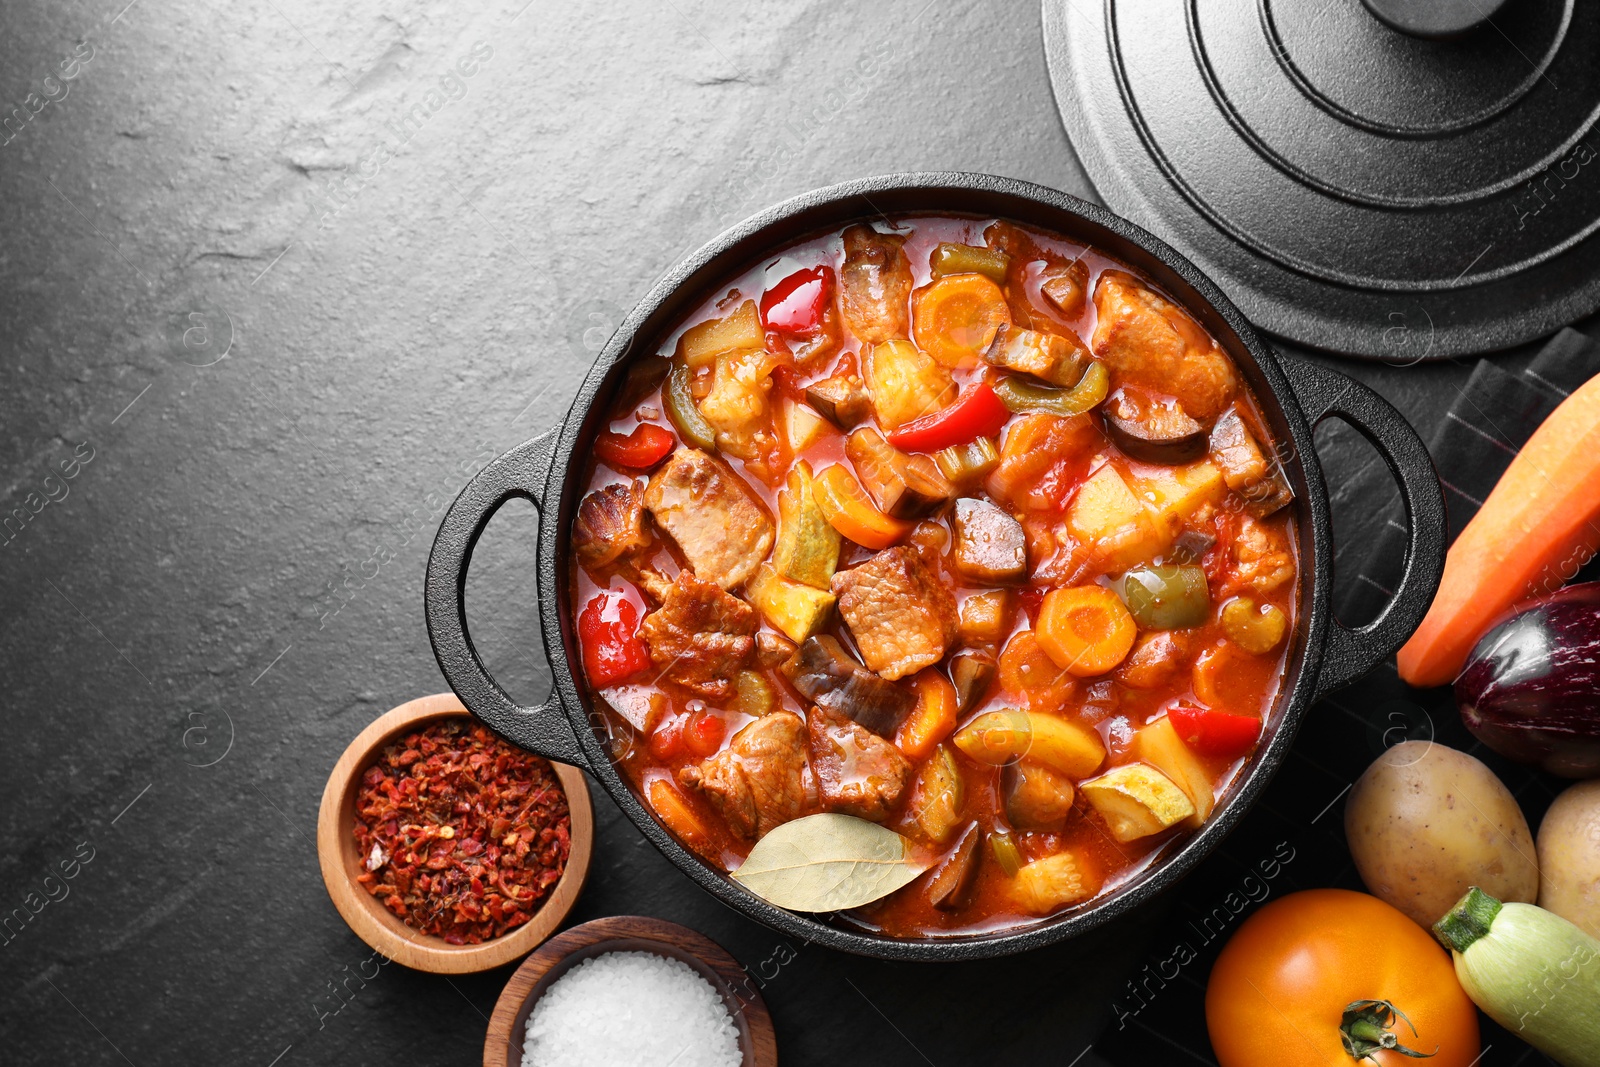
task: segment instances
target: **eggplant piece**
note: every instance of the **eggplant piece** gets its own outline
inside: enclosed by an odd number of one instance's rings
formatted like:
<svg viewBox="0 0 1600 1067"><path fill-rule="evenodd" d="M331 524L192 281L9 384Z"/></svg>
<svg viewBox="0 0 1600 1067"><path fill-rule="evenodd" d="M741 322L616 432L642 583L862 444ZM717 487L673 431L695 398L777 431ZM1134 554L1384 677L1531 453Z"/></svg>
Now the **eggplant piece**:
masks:
<svg viewBox="0 0 1600 1067"><path fill-rule="evenodd" d="M1170 562L1181 564L1200 563L1215 544L1217 538L1211 533L1191 529L1187 529L1178 535L1168 556Z"/></svg>
<svg viewBox="0 0 1600 1067"><path fill-rule="evenodd" d="M1023 528L1015 518L988 500L963 497L955 502L952 521L955 541L952 566L963 577L983 584L1009 584L1022 581L1027 575L1027 545Z"/></svg>
<svg viewBox="0 0 1600 1067"><path fill-rule="evenodd" d="M1024 759L1008 763L1001 771L1001 790L1007 819L1014 829L1029 831L1059 830L1073 807L1074 789L1069 778L1037 762Z"/></svg>
<svg viewBox="0 0 1600 1067"><path fill-rule="evenodd" d="M958 713L964 715L970 711L985 695L997 676L997 661L991 653L977 649L965 649L952 656L950 663L950 675L958 697Z"/></svg>
<svg viewBox="0 0 1600 1067"><path fill-rule="evenodd" d="M1163 407L1145 411L1142 418L1132 415L1127 405L1119 405L1115 414L1108 405L1102 412L1108 437L1123 452L1131 458L1142 462L1175 466L1193 462L1206 455L1211 441L1205 427L1179 409Z"/></svg>
<svg viewBox="0 0 1600 1067"><path fill-rule="evenodd" d="M1600 777L1600 582L1570 586L1521 606L1479 639L1456 682L1454 692L1464 724L1481 741L1504 756L1566 778Z"/></svg>
<svg viewBox="0 0 1600 1067"><path fill-rule="evenodd" d="M860 481L880 510L894 518L916 518L935 510L954 494L954 488L939 470L932 459L925 455L910 456L890 445L876 429L864 427L851 432L846 443L846 452Z"/></svg>
<svg viewBox="0 0 1600 1067"><path fill-rule="evenodd" d="M830 635L818 635L807 639L782 667L782 671L799 693L819 707L845 715L881 736L892 736L901 721L915 705L916 699L912 693L870 671L850 656L838 640Z"/></svg>
<svg viewBox="0 0 1600 1067"><path fill-rule="evenodd" d="M866 419L871 412L871 400L861 380L852 376L836 375L816 382L805 390L806 401L820 414L842 431L849 431Z"/></svg>
<svg viewBox="0 0 1600 1067"><path fill-rule="evenodd" d="M1072 386L1081 379L1090 359L1088 351L1076 338L1055 333L1022 329L1012 325L1001 325L987 351L982 354L983 361L993 367L1028 374L1054 386Z"/></svg>
<svg viewBox="0 0 1600 1067"><path fill-rule="evenodd" d="M961 910L970 904L976 887L980 863L979 845L983 835L977 824L973 823L967 829L956 846L928 883L928 898L935 908L945 911Z"/></svg>

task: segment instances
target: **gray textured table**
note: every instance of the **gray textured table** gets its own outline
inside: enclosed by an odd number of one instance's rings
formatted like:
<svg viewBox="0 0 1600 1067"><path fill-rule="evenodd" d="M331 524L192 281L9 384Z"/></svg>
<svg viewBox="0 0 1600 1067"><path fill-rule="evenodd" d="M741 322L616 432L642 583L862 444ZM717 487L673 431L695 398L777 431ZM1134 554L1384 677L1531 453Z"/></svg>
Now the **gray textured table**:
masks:
<svg viewBox="0 0 1600 1067"><path fill-rule="evenodd" d="M694 2L452 5L430 0L250 0L223 6L183 0L16 0L0 13L0 96L13 110L0 138L1 477L9 523L0 539L0 655L6 676L0 911L28 914L0 935L0 1058L9 1063L475 1063L491 1005L509 971L449 980L384 967L370 982L354 977L370 954L338 918L321 887L312 836L323 778L347 741L386 707L443 688L422 625L421 572L440 510L484 460L556 422L611 324L682 253L767 203L821 184L880 171L965 168L1015 176L1089 195L1048 92L1035 5L909 0L883 5ZM1135 1062L1124 1029L1100 1038L1124 979L1149 957L1166 907L1076 944L1014 960L959 967L888 965L792 945L720 908L664 862L601 797L596 864L574 920L621 912L660 915L706 931L762 978L787 1063ZM488 530L469 584L474 624L493 671L529 702L548 684L536 636L529 508L508 508ZM1389 489L1366 445L1336 426L1320 431L1343 543L1359 542ZM1438 420L1467 368L1349 366L1426 429ZM1214 879L1253 859L1270 828L1207 865ZM1301 846L1341 870L1336 837ZM1195 1018L1193 989L1172 993L1173 1017ZM1338 783L1317 781L1303 802L1314 813ZM76 856L76 878L44 880ZM70 481L51 473L76 455Z"/></svg>

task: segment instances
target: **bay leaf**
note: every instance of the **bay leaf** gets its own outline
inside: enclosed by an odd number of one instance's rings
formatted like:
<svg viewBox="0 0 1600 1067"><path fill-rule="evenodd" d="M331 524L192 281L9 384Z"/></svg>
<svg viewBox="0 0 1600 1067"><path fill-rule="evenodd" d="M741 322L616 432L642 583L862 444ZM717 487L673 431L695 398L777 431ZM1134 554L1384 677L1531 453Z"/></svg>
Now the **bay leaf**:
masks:
<svg viewBox="0 0 1600 1067"><path fill-rule="evenodd" d="M861 906L879 899L911 882L931 864L914 856L907 838L873 822L842 814L826 813L808 816L779 825L759 840L733 878L758 895L777 906L801 912L828 912Z"/></svg>

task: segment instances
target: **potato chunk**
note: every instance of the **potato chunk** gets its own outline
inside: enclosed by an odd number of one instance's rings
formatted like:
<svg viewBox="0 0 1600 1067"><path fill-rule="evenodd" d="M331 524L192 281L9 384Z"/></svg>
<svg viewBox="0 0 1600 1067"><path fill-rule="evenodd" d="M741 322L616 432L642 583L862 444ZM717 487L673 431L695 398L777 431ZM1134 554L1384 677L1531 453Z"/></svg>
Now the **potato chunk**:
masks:
<svg viewBox="0 0 1600 1067"><path fill-rule="evenodd" d="M955 399L957 389L949 373L930 356L920 351L910 341L892 341L875 345L865 354L866 382L878 423L887 431L939 410Z"/></svg>
<svg viewBox="0 0 1600 1067"><path fill-rule="evenodd" d="M769 412L768 398L771 388L770 374L776 365L776 357L764 350L747 350L721 354L716 357L711 391L699 404L700 413L715 430L717 447L723 452L744 460L752 460L771 454L776 443Z"/></svg>
<svg viewBox="0 0 1600 1067"><path fill-rule="evenodd" d="M1069 532L1089 549L1095 562L1109 572L1121 571L1151 559L1161 551L1164 541L1153 520L1150 511L1129 487L1125 479L1109 462L1101 466L1079 488L1066 514L1066 525Z"/></svg>

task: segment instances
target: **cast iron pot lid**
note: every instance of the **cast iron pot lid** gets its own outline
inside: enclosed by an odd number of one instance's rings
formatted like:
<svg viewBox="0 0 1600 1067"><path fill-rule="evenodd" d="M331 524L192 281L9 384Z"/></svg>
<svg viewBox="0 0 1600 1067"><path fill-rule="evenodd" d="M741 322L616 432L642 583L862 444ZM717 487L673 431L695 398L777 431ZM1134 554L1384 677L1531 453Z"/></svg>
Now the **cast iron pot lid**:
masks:
<svg viewBox="0 0 1600 1067"><path fill-rule="evenodd" d="M1288 340L1346 354L1407 361L1497 350L1545 335L1600 308L1600 158L1600 3L1557 0L1430 0L1043 0L1045 48L1058 107L1082 163L1109 208L1146 226L1199 264L1258 325Z"/></svg>

